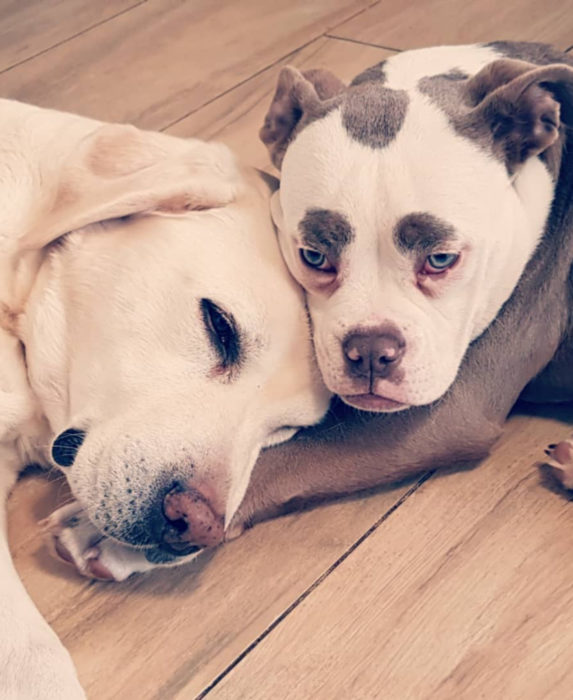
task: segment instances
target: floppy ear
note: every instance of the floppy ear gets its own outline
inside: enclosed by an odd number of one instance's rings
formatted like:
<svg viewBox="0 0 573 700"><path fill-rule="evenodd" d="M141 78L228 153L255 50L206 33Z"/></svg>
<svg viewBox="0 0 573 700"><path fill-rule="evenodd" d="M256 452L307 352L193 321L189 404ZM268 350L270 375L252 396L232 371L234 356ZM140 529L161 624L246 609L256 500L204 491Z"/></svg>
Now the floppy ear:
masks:
<svg viewBox="0 0 573 700"><path fill-rule="evenodd" d="M518 60L502 59L488 65L467 82L467 97L474 108L463 119L462 127L477 130L485 130L488 134L495 153L504 159L509 173L513 174L528 158L546 153L548 162L557 161L556 154L551 152L553 146L557 146L565 125L573 122L573 68L565 64L553 64L541 67Z"/></svg>
<svg viewBox="0 0 573 700"><path fill-rule="evenodd" d="M223 206L234 199L239 181L238 171L232 153L223 145L206 143L192 139L184 140L158 133L143 131L128 125L101 125L77 142L66 140L65 133L58 132L59 142L35 155L34 171L37 175L32 184L34 191L30 197L31 205L16 242L16 252L39 249L68 232L99 221L152 211L177 212Z"/></svg>
<svg viewBox="0 0 573 700"><path fill-rule="evenodd" d="M314 69L301 72L290 65L281 70L273 99L262 128L259 133L261 139L268 148L273 164L280 169L285 152L297 129L312 120L321 116L327 112L331 104L331 100L344 91L346 85L330 72L322 69Z"/></svg>

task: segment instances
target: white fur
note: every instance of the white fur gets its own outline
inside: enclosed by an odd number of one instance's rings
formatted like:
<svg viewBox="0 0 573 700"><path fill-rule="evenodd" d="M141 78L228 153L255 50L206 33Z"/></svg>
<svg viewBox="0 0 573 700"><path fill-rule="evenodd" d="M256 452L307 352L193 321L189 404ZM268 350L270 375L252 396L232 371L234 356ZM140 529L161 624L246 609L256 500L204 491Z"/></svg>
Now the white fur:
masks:
<svg viewBox="0 0 573 700"><path fill-rule="evenodd" d="M420 78L446 73L454 68L470 75L477 73L484 66L500 57L496 51L485 46L475 45L460 45L458 46L441 46L407 51L397 54L384 64L384 70L386 78L385 86L394 89L415 89Z"/></svg>
<svg viewBox="0 0 573 700"><path fill-rule="evenodd" d="M69 427L83 428L88 434L73 466L66 470L83 526L68 528L68 508L51 521L80 569L94 552L90 549L96 540L101 563L120 580L134 571L152 568L143 553L101 536L93 522L121 524L131 500L143 501L174 476L190 480L209 495L211 504L230 521L244 494L255 459L262 447L287 438L300 426L317 422L327 408L328 397L314 364L302 294L283 264L268 211L268 189L256 173L239 169L227 148L114 126L0 100L0 177L3 191L0 225L0 494L3 503L20 468L32 460L49 465L52 438ZM0 525L0 697L79 699L84 696L68 655L29 599L10 562L3 516ZM218 360L207 334L198 302L208 297L234 315L241 330L244 350L241 366L225 377L216 371ZM43 247L62 234L79 229L48 250ZM26 367L21 342L26 348Z"/></svg>
<svg viewBox="0 0 573 700"><path fill-rule="evenodd" d="M406 406L426 404L443 395L453 381L468 344L485 329L508 298L542 234L553 192L551 175L536 157L526 163L515 180L508 179L504 164L455 131L445 114L415 87L420 77L454 68L475 71L496 57L492 50L480 47L450 47L409 52L391 58L384 67L390 86L408 90L409 102L405 120L396 138L385 148L375 149L353 140L344 127L339 108L304 128L289 147L283 162L279 205L275 198L272 209L279 229L282 251L293 274L307 289L318 362L329 390L344 396L366 392L360 382L346 373L341 344L348 331L390 323L399 328L406 340L406 351L401 366L405 376L399 383L377 378L373 392ZM415 260L398 250L393 239L395 225L402 217L415 212L428 212L454 227L459 239L444 252L462 252L462 263L442 282L432 282L435 293L426 295L416 283ZM352 243L343 251L340 286L330 294L308 284L308 273L300 259L298 225L308 208L336 210L346 217L356 233Z"/></svg>

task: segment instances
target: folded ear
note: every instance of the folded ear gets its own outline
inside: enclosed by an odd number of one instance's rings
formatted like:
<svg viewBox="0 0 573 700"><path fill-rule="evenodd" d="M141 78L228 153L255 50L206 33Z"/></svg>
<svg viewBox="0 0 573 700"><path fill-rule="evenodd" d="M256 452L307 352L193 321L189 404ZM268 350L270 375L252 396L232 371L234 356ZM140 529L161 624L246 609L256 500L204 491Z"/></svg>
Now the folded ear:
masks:
<svg viewBox="0 0 573 700"><path fill-rule="evenodd" d="M104 125L96 128L77 143L52 144L50 152L36 154L39 161L33 165L39 176L34 184L35 189L32 209L18 238L17 249L21 251L41 248L65 233L99 221L152 211L177 212L223 206L234 199L239 181L238 171L232 153L223 145L206 143L193 139L185 140L124 125Z"/></svg>
<svg viewBox="0 0 573 700"><path fill-rule="evenodd" d="M467 98L473 106L469 114L464 117L462 127L487 132L495 153L504 159L509 173L513 173L529 158L546 152L548 161L555 160L555 154L550 152L553 147L557 148L559 139L565 125L573 122L573 68L565 64L553 64L541 67L518 60L503 59L490 64L467 82Z"/></svg>
<svg viewBox="0 0 573 700"><path fill-rule="evenodd" d="M332 99L345 90L345 84L329 71L321 69L313 69L301 72L290 65L281 70L273 99L262 128L259 133L261 139L268 148L273 164L280 169L286 149L297 130L309 122L325 114L332 104Z"/></svg>

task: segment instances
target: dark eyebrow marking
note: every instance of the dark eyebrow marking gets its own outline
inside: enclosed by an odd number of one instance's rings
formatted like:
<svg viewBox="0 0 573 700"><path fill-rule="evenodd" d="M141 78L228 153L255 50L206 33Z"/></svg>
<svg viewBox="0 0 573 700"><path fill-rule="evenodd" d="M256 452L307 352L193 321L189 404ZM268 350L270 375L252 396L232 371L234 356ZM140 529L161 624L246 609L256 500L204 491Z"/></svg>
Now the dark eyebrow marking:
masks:
<svg viewBox="0 0 573 700"><path fill-rule="evenodd" d="M421 253L430 252L446 243L456 239L455 230L450 224L427 212L416 212L407 215L398 221L395 227L393 236L396 246L403 252L416 252Z"/></svg>
<svg viewBox="0 0 573 700"><path fill-rule="evenodd" d="M242 358L240 335L235 318L231 313L226 311L209 299L201 299L200 306L204 324L210 343L221 360L218 369L226 371L239 365Z"/></svg>
<svg viewBox="0 0 573 700"><path fill-rule="evenodd" d="M299 224L299 228L303 245L336 258L340 257L343 250L353 239L355 234L352 227L344 215L333 210L321 209L309 209Z"/></svg>

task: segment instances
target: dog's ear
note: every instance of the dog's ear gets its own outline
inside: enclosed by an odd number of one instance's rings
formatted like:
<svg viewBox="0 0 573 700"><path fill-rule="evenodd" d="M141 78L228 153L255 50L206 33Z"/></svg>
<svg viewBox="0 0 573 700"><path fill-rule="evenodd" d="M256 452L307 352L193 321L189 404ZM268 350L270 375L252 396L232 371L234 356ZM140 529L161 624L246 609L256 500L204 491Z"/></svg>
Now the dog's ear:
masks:
<svg viewBox="0 0 573 700"><path fill-rule="evenodd" d="M501 59L488 65L467 82L467 98L472 106L470 113L463 119L463 127L478 131L486 130L495 153L504 159L509 173L514 173L528 158L547 152L549 161L555 154L548 153L557 143L565 125L573 123L573 68L565 64L552 64L541 67L522 61L507 59Z"/></svg>
<svg viewBox="0 0 573 700"><path fill-rule="evenodd" d="M346 85L330 72L321 68L301 72L290 65L281 70L273 100L259 134L262 141L268 148L273 164L280 169L286 149L294 134L297 127L326 113L331 100L344 91Z"/></svg>
<svg viewBox="0 0 573 700"><path fill-rule="evenodd" d="M102 125L91 132L78 143L56 144L49 155L41 154L37 169L40 175L32 209L17 242L19 251L39 249L64 234L92 223L139 213L156 211L172 213L223 206L234 199L239 181L238 170L231 152L223 145L205 143L195 139L184 140L158 133L143 131L128 125Z"/></svg>

